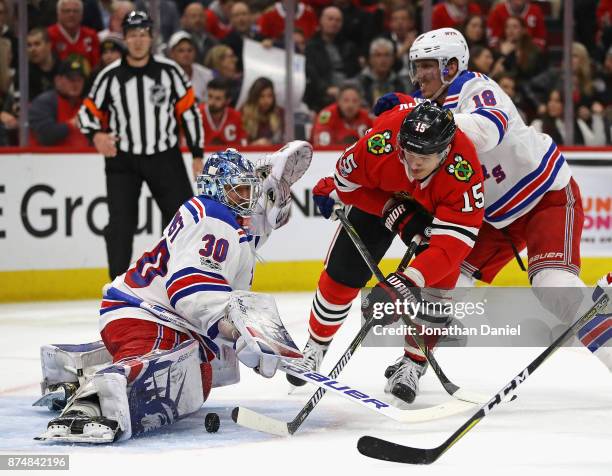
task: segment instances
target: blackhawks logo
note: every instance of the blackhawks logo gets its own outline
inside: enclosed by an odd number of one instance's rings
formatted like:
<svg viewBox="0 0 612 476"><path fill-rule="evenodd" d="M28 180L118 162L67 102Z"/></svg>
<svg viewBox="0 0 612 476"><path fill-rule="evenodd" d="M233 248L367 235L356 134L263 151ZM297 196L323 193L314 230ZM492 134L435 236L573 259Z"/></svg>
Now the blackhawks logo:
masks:
<svg viewBox="0 0 612 476"><path fill-rule="evenodd" d="M447 172L452 175L461 182L468 182L474 173L473 169L470 163L461 156L457 154L454 158L454 164L447 165Z"/></svg>
<svg viewBox="0 0 612 476"><path fill-rule="evenodd" d="M393 147L390 140L391 140L392 134L390 130L386 130L382 132L372 135L367 141L367 151L375 155L387 154L393 151Z"/></svg>

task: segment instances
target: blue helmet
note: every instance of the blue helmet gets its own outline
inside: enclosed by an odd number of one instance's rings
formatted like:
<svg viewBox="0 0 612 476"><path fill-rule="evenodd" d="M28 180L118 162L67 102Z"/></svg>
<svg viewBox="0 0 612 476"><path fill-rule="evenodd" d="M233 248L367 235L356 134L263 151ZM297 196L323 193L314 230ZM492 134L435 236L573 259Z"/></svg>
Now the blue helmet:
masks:
<svg viewBox="0 0 612 476"><path fill-rule="evenodd" d="M198 194L210 198L227 206L239 216L251 216L262 191L261 182L253 163L241 155L237 150L229 148L225 151L213 153L205 162L202 174L197 177Z"/></svg>

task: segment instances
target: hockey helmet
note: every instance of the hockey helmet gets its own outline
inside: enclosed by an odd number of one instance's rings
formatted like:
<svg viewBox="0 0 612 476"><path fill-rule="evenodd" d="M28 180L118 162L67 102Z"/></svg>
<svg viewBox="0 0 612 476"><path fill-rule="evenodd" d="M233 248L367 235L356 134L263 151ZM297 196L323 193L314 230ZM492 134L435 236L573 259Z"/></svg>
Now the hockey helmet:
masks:
<svg viewBox="0 0 612 476"><path fill-rule="evenodd" d="M452 112L444 109L429 101L417 105L405 118L401 125L398 137L398 145L402 153L409 152L415 154L427 155L430 154L442 154L446 149L453 139L457 128Z"/></svg>
<svg viewBox="0 0 612 476"><path fill-rule="evenodd" d="M202 174L197 177L198 194L210 198L227 206L239 216L245 217L251 215L262 192L261 180L256 171L254 164L234 149L229 148L222 152L214 152L205 162ZM244 186L248 187L245 192Z"/></svg>
<svg viewBox="0 0 612 476"><path fill-rule="evenodd" d="M149 14L145 11L139 10L135 10L126 15L122 23L122 27L124 36L128 30L133 29L145 29L151 33L152 33L153 22Z"/></svg>
<svg viewBox="0 0 612 476"><path fill-rule="evenodd" d="M446 69L450 61L454 58L458 61L458 73L467 70L469 59L469 49L466 40L460 32L452 28L441 28L419 35L411 46L409 54L409 74L412 81L417 83L416 76L416 61L421 60L437 60L442 80L445 84L446 82L444 78Z"/></svg>

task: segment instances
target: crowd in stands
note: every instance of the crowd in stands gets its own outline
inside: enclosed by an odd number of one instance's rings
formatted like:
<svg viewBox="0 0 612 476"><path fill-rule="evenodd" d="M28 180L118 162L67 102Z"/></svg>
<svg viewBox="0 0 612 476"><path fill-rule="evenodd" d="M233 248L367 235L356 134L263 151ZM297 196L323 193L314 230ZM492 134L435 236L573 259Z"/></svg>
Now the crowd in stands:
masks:
<svg viewBox="0 0 612 476"><path fill-rule="evenodd" d="M392 91L411 92L415 87L410 80L408 54L412 43L421 31L422 2L414 0L303 0L296 3L294 44L296 52L305 55L306 85L301 107L296 110L297 136L319 145L348 145L358 138L372 124L371 108L379 96ZM19 111L20 93L16 31L17 0L0 0L0 146L18 144L19 114L27 114L31 145L81 147L88 143L79 132L75 114L99 71L120 57L125 50L121 26L123 19L133 9L148 9L151 2L114 0L43 0L27 2L28 18L27 51L29 62L28 111ZM160 34L155 50L177 62L191 80L204 122L207 146L269 145L283 143L285 104L279 104L274 83L266 76L259 77L242 93L244 65L243 52L245 38L259 42L265 47L284 48L285 11L283 2L271 0L159 0ZM564 70L562 49L564 1L558 0L539 1L531 0L449 0L434 2L431 28L455 27L464 34L470 47L470 70L483 73L498 81L530 125L553 136L558 143L566 145L563 109ZM572 60L575 144L594 146L610 144L612 117L612 0L574 0L575 27Z"/></svg>

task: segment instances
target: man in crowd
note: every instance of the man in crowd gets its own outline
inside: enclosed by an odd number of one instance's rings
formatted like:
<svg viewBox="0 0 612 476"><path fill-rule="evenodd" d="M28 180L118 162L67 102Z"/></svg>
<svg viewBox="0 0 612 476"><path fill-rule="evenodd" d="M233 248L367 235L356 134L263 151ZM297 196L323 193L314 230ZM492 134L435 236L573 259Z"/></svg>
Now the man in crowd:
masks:
<svg viewBox="0 0 612 476"><path fill-rule="evenodd" d="M209 50L219 42L210 35L207 29L207 24L205 10L202 4L198 2L191 2L185 9L181 18L181 28L191 35L197 51L196 56L196 60L199 64L203 62Z"/></svg>
<svg viewBox="0 0 612 476"><path fill-rule="evenodd" d="M54 87L54 76L56 75L59 64L57 58L52 51L52 46L47 31L39 27L31 29L27 37L27 44L29 63L29 96L30 100L44 92Z"/></svg>
<svg viewBox="0 0 612 476"><path fill-rule="evenodd" d="M168 56L179 64L191 82L197 101L202 102L206 96L206 86L213 77L212 71L195 62L196 54L196 46L191 35L185 31L178 31L171 36L168 45L169 50Z"/></svg>
<svg viewBox="0 0 612 476"><path fill-rule="evenodd" d="M207 103L198 105L202 116L205 133L205 146L221 146L237 148L246 145L247 141L246 134L242 124L242 118L240 112L230 107L230 86L227 81L221 78L215 78L208 83L207 94Z"/></svg>
<svg viewBox="0 0 612 476"><path fill-rule="evenodd" d="M337 102L323 109L317 116L312 131L311 143L316 146L340 145L345 146L356 142L372 125L372 121L369 116L368 110L362 107L362 96L358 87L350 83L341 85Z"/></svg>

